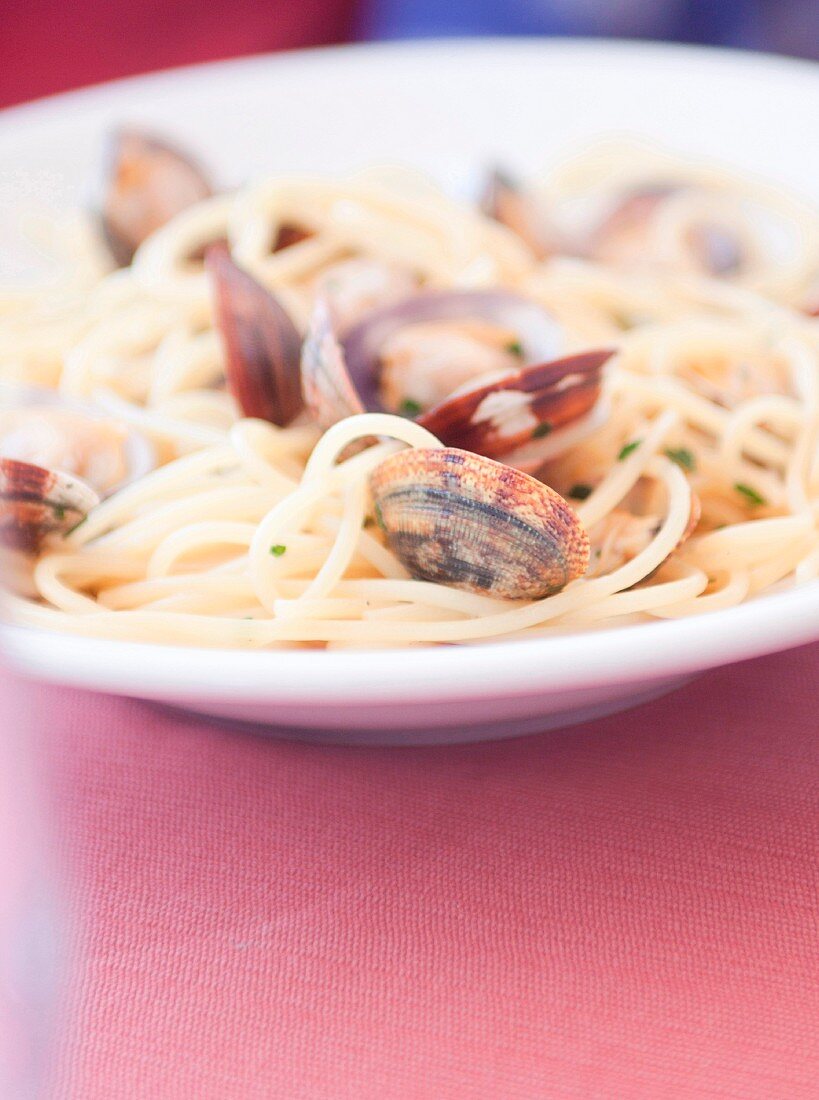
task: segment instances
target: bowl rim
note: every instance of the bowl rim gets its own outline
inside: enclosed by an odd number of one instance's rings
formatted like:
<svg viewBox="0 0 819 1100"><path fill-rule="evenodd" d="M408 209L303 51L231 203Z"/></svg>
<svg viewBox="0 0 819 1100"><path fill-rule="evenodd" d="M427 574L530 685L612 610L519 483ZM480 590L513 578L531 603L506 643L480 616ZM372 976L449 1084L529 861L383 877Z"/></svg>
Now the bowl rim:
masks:
<svg viewBox="0 0 819 1100"><path fill-rule="evenodd" d="M190 696L321 703L417 700L418 684L423 684L427 700L452 700L541 693L682 675L819 640L819 580L799 587L765 595L736 607L686 618L510 641L489 641L467 646L340 650L235 650L91 638L6 624L0 628L0 646L6 658L24 672L60 682L107 691ZM651 65L711 66L721 71L804 81L819 90L819 67L809 61L747 51L640 41L529 37L451 38L365 43L248 56L184 66L93 85L0 110L0 138L12 140L23 125L55 122L62 113L77 108L90 115L128 97L135 87L154 92L196 81L230 83L237 74L261 75L272 65L281 69L359 65L365 57L417 65L430 55L473 56L502 65L505 57L556 52L590 60L601 58Z"/></svg>
<svg viewBox="0 0 819 1100"><path fill-rule="evenodd" d="M636 56L640 63L662 65L672 62L712 65L725 70L734 67L757 71L764 68L770 77L777 71L788 79L803 78L816 84L819 67L813 60L742 48L624 38L565 37L550 35L455 35L424 38L334 44L279 51L265 51L159 69L94 83L9 105L0 110L0 127L36 119L69 105L88 109L112 96L126 96L135 87L155 90L182 80L199 78L228 82L238 70L263 70L274 64L276 68L338 65L342 67L358 63L357 58L364 56L390 61L399 57L415 61L419 55L440 53L487 54L494 65L502 52L538 55L547 52L586 54L623 59Z"/></svg>
<svg viewBox="0 0 819 1100"><path fill-rule="evenodd" d="M65 682L113 691L190 692L201 698L277 699L282 701L343 702L362 698L395 701L416 699L419 682L433 699L447 700L514 695L653 680L696 672L819 640L819 582L813 581L795 589L760 597L735 607L686 618L620 626L597 631L475 644L352 650L223 649L93 638L6 624L0 631L0 649L18 668Z"/></svg>

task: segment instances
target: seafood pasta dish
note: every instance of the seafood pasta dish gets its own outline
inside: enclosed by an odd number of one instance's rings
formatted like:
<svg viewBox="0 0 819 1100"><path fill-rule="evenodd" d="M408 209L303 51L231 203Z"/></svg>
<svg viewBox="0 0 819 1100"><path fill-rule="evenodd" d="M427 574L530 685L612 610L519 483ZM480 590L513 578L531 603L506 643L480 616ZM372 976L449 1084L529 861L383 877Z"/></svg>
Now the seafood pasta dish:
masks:
<svg viewBox="0 0 819 1100"><path fill-rule="evenodd" d="M370 168L344 178L275 176L223 193L196 160L159 137L128 129L115 136L99 208L52 224L54 271L39 284L0 289L0 518L5 616L15 623L102 638L234 648L402 646L531 637L701 614L816 578L819 562L819 215L807 202L763 181L637 145L607 141L528 182L488 170L472 201L456 200L407 168Z"/></svg>

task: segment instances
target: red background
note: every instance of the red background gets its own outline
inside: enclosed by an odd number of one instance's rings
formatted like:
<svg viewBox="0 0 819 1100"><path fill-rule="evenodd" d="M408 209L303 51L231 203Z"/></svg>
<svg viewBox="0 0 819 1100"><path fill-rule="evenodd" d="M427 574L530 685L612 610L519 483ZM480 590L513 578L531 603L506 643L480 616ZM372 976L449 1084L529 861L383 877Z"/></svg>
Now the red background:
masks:
<svg viewBox="0 0 819 1100"><path fill-rule="evenodd" d="M257 52L342 41L350 34L353 4L348 0L145 0L29 0L25 3L0 2L0 107L83 85L161 68Z"/></svg>

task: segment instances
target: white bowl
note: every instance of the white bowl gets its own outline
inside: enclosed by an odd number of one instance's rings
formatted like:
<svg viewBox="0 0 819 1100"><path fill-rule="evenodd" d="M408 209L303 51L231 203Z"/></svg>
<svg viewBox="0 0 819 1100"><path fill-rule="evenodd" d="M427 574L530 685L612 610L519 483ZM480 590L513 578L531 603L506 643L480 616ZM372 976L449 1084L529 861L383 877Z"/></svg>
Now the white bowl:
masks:
<svg viewBox="0 0 819 1100"><path fill-rule="evenodd" d="M819 201L819 148L809 140L819 113L819 76L814 65L761 56L654 45L526 40L486 40L334 49L208 65L106 85L5 112L0 118L0 210L10 211L23 196L63 204L82 202L106 131L124 120L157 128L202 152L227 183L269 170L345 170L394 159L419 166L453 189L461 189L487 161L501 161L524 173L540 170L548 159L606 133L621 132L659 140L674 151L711 156L793 186ZM231 652L98 641L6 627L3 647L16 667L43 679L177 705L212 716L260 724L279 733L310 739L390 743L440 742L505 736L568 724L637 704L708 668L819 639L819 582L710 615L578 635L477 646L365 652Z"/></svg>

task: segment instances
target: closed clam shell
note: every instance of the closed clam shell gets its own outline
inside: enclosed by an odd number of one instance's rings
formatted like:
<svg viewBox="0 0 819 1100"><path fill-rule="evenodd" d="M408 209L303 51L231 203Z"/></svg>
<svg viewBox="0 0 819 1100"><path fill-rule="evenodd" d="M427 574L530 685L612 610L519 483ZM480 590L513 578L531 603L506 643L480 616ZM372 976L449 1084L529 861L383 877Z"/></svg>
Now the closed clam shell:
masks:
<svg viewBox="0 0 819 1100"><path fill-rule="evenodd" d="M370 480L377 518L392 550L415 578L509 599L535 599L554 594L585 572L589 561L589 539L573 508L551 488L518 470L470 452L450 448L406 450L389 457L375 469Z"/></svg>

